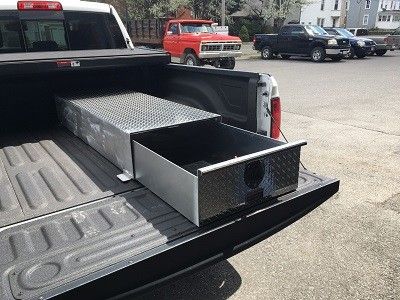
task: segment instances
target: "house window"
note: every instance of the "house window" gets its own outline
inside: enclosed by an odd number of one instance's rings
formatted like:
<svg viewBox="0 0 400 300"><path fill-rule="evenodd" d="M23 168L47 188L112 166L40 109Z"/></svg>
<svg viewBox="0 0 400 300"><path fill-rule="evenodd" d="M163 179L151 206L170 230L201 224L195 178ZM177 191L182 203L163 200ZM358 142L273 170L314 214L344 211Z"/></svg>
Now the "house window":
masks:
<svg viewBox="0 0 400 300"><path fill-rule="evenodd" d="M371 0L366 0L365 5L365 9L370 9L371 7Z"/></svg>
<svg viewBox="0 0 400 300"><path fill-rule="evenodd" d="M368 25L369 17L369 15L364 15L363 18L363 25Z"/></svg>
<svg viewBox="0 0 400 300"><path fill-rule="evenodd" d="M338 21L339 18L337 17L333 17L332 20L332 27L337 27Z"/></svg>
<svg viewBox="0 0 400 300"><path fill-rule="evenodd" d="M317 18L317 25L323 27L324 25L324 20L326 19L322 18Z"/></svg>
<svg viewBox="0 0 400 300"><path fill-rule="evenodd" d="M339 2L339 0L335 0L334 5L334 10L338 10Z"/></svg>
<svg viewBox="0 0 400 300"><path fill-rule="evenodd" d="M321 11L323 11L324 10L325 0L321 0Z"/></svg>
<svg viewBox="0 0 400 300"><path fill-rule="evenodd" d="M346 2L345 4L346 10L349 10L349 5L350 1L349 0L347 1Z"/></svg>

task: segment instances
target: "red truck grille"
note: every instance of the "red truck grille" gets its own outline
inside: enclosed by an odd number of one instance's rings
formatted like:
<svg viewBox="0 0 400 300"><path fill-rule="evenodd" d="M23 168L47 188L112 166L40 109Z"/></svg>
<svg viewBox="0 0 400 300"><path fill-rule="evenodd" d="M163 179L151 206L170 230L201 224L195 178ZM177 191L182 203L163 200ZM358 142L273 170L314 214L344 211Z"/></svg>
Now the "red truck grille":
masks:
<svg viewBox="0 0 400 300"><path fill-rule="evenodd" d="M237 43L225 43L227 44L219 43L211 43L209 44L203 44L201 50L204 51L237 51L241 49L241 44Z"/></svg>

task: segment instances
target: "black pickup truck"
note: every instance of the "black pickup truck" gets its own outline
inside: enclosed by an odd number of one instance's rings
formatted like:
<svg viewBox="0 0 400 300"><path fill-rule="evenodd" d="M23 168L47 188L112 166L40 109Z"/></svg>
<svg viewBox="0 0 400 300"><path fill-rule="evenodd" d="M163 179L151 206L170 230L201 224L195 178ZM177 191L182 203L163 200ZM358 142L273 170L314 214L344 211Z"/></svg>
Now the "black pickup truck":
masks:
<svg viewBox="0 0 400 300"><path fill-rule="evenodd" d="M321 27L313 25L297 25L291 24L283 26L278 34L256 34L253 41L254 43L254 49L260 51L262 59L271 59L276 55L280 55L283 59L287 59L293 56L298 56L311 57L312 61L317 62L322 62L327 57L335 61L339 61L349 52L350 46L348 39L330 35Z"/></svg>
<svg viewBox="0 0 400 300"><path fill-rule="evenodd" d="M236 71L174 65L166 52L129 47L130 40L115 9L107 4L79 1L14 1L0 4L2 42L0 51L0 300L25 299L107 299L130 291L137 292L227 258L261 241L297 220L338 192L339 182L299 168L299 162L276 154L288 145L269 138L276 130L264 126L280 108L275 80L269 75ZM235 151L228 162L203 167L199 184L208 187L215 182L206 176L231 167L242 167L241 185L251 187L243 206L240 201L242 189L210 188L204 191L211 205L201 207L200 216L210 208L219 208L224 198L240 208L198 227L185 214L167 203L163 197L151 192L151 187L160 188L162 183L173 181L163 191L191 188L198 179L190 170L196 168L196 161L212 151L201 143L213 140L217 146L224 142L223 152L238 144L246 146L251 154L246 161ZM122 169L110 154L116 153L125 144L114 139L125 135L125 131L112 131L108 117L117 113L126 126L141 126L153 121L161 124L203 114L219 114L223 120L202 120L179 127L171 126L160 129L157 136L159 150L149 151L143 147L127 144L130 158L135 157L135 180L120 180ZM296 184L283 194L264 198L259 181L272 171L281 172L285 166L291 166ZM266 142L281 145L274 148L275 162L264 166L254 150L267 146ZM143 177L138 170L148 171L144 167L156 167L149 185L138 183ZM89 113L86 107L93 99L102 103L83 118L77 119L76 108ZM114 104L137 97L137 106L120 105L116 110ZM166 119L165 104L169 107L179 107ZM194 193L185 195L177 193L188 204ZM91 146L97 141L111 147L106 149ZM218 130L224 134L218 140L211 137L210 127L218 138ZM69 110L63 110L59 103L68 103ZM72 94L73 100L63 100L66 94ZM139 120L137 111L147 110ZM141 160L136 159L143 154L152 156ZM148 148L156 139L145 141ZM226 185L226 175L218 182ZM63 120L77 127L64 126ZM281 116L275 114L274 125ZM82 126L91 119L90 126ZM120 95L113 91L126 91Z"/></svg>

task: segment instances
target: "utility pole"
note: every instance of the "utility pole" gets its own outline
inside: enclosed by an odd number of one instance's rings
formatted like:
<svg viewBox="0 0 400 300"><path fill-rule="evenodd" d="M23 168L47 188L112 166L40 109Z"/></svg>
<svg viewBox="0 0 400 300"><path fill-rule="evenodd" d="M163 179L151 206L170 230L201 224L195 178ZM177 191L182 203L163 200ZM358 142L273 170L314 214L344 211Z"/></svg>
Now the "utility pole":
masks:
<svg viewBox="0 0 400 300"><path fill-rule="evenodd" d="M221 9L221 26L225 26L226 12L226 1L224 0L222 0Z"/></svg>
<svg viewBox="0 0 400 300"><path fill-rule="evenodd" d="M341 6L339 22L339 26L341 27L345 27L347 22L347 12L346 5L349 0L341 0Z"/></svg>

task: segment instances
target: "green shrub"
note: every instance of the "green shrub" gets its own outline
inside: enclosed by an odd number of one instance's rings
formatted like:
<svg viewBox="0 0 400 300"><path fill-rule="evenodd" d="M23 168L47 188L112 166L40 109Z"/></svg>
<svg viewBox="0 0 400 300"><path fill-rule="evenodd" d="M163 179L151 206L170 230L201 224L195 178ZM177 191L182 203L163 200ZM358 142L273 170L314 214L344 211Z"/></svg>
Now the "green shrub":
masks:
<svg viewBox="0 0 400 300"><path fill-rule="evenodd" d="M246 26L244 24L240 29L239 36L243 42L249 42L250 40L250 38L248 30Z"/></svg>

